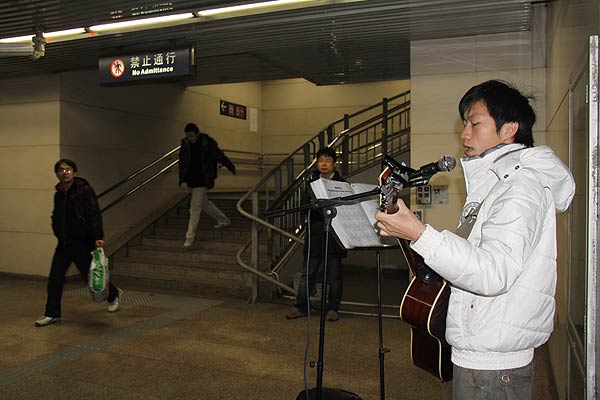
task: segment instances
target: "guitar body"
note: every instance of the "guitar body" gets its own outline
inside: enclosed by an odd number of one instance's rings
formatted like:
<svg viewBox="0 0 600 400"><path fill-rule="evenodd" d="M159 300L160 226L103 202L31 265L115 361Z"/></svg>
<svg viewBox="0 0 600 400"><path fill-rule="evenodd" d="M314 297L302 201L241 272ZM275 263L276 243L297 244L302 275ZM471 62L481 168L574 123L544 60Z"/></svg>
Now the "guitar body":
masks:
<svg viewBox="0 0 600 400"><path fill-rule="evenodd" d="M422 258L409 247L408 240L398 239L414 276L403 298L400 308L400 318L411 326L411 358L414 364L432 374L444 382L452 380L451 346L445 341L446 319L450 293L450 286L445 280L427 267Z"/></svg>

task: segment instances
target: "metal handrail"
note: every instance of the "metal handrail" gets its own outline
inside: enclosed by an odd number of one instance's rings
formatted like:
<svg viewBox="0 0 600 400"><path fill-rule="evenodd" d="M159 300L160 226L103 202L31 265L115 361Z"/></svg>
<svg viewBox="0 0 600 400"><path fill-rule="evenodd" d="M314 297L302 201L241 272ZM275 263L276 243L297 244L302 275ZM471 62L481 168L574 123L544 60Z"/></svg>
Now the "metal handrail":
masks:
<svg viewBox="0 0 600 400"><path fill-rule="evenodd" d="M253 222L253 230L258 232L259 228L269 235L279 234L288 245L284 250L283 255L268 274L258 270L258 242L247 242L238 252L237 257L239 265L259 276L263 277L292 295L296 293L294 289L278 281L278 271L297 246L304 243L302 239L303 231L301 226L291 233L260 217L244 210L243 205L253 195L252 202L257 201L261 188L265 188L266 199L269 199L269 183L271 179L281 178L282 171L287 167L288 171L288 187L278 193L277 181L272 191L280 196L271 204L271 208L284 203L283 199L294 195L302 184L304 178L311 170L316 161L313 156L316 152L318 143L320 147L347 147L352 138L363 133L369 133L369 129L375 129L381 125L383 133L379 142L373 142L369 144L373 149L381 147L383 152L387 151L385 146L381 146L384 140L391 140L386 136L388 120L406 112L404 128L399 128L399 135L405 134L408 138L410 100L409 100L410 90L350 115L345 115L309 139L290 153L264 176L245 194L238 201L236 207L239 213ZM366 119L350 129L349 118L359 116L378 107L383 107L383 112L376 116ZM304 167L299 174L295 175L291 183L290 170L294 169L293 160L304 154ZM251 266L244 262L242 255L251 244L253 246ZM406 100L400 104L388 109L389 102L402 97ZM335 136L334 124L344 123L344 128L339 134ZM351 163L347 154L342 153L345 164L342 168L348 169ZM367 155L369 147L364 147L360 154ZM328 139L326 144L324 138L327 133ZM410 142L407 137L406 150Z"/></svg>
<svg viewBox="0 0 600 400"><path fill-rule="evenodd" d="M169 157L174 153L179 150L181 146L177 146L177 147L173 149L166 153L162 156L122 180L105 190L97 196L99 198L120 187L131 180L154 166L163 160Z"/></svg>
<svg viewBox="0 0 600 400"><path fill-rule="evenodd" d="M304 180L304 176L310 171L315 162L314 160L302 173L296 181L279 197L278 201L274 202L270 209L272 209L285 202L285 198L290 196L290 193L298 191ZM299 244L296 242L287 246L288 248L284 250L280 258L273 267L271 272L275 275L283 266ZM338 140L344 140L361 134L361 130L357 132L346 132L346 135L340 135L341 139L335 139L330 143L329 147L334 148ZM359 166L353 171L347 171L343 174L347 177L359 172L365 168ZM297 227L297 232L298 236L302 236L304 233L303 227ZM380 152L373 158L380 160L384 154ZM404 151L408 151L409 147L409 142L403 147ZM404 133L408 134L408 132L400 132L400 138Z"/></svg>
<svg viewBox="0 0 600 400"><path fill-rule="evenodd" d="M120 181L106 189L97 196L99 199L120 188L142 174L158 164L162 161L170 158L173 154L179 150L181 146L178 146L146 165ZM110 209L130 196L162 175L170 171L172 167L178 164L179 160L177 159L166 166L145 180L114 200L106 206L101 209L102 213ZM222 150L226 153L246 154L256 156L258 161L253 163L245 160L236 160L237 164L253 165L257 163L261 171L264 164L263 160L267 154L263 153L235 150Z"/></svg>
<svg viewBox="0 0 600 400"><path fill-rule="evenodd" d="M407 101L400 104L377 116L371 118L360 123L354 127L347 129L343 131L329 143L327 147L335 147L339 141L346 137L350 136L354 133L372 124L378 120L383 116L391 115L400 110L410 105L410 101ZM303 169L296 178L297 180L313 168L316 163L316 159L313 159L312 162ZM286 159L283 160L276 168L285 165ZM259 183L269 177L267 174ZM277 202L273 203L272 208L276 206ZM318 134L312 138L309 140L312 140L318 136ZM292 189L292 185L290 185L287 190ZM284 197L286 193L284 192L280 197ZM257 184L255 188L259 185Z"/></svg>
<svg viewBox="0 0 600 400"><path fill-rule="evenodd" d="M127 198L134 193L151 182L159 176L168 171L175 165L179 162L176 160L153 175L152 176L125 193L103 208L101 209L101 213L106 211Z"/></svg>

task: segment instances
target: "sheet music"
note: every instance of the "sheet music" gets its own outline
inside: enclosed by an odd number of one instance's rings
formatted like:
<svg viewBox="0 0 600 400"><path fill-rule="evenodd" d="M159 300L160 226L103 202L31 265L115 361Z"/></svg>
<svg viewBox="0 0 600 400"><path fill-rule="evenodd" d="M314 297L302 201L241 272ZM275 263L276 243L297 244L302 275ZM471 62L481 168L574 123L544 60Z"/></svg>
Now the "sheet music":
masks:
<svg viewBox="0 0 600 400"><path fill-rule="evenodd" d="M343 246L347 249L358 247L380 247L385 245L385 243L376 231L374 214L378 210L379 204L378 200L375 199L353 204L336 206L337 214L332 220L332 227ZM333 199L340 197L344 197L374 189L376 185L362 184L354 184L321 178L315 181L311 182L311 188L317 198Z"/></svg>

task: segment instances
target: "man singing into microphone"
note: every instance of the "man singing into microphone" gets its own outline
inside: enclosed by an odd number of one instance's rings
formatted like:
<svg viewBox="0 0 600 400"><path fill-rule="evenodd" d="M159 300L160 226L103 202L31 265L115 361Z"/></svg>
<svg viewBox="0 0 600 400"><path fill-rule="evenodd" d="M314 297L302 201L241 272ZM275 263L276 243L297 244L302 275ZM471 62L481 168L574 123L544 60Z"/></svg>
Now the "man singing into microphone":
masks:
<svg viewBox="0 0 600 400"><path fill-rule="evenodd" d="M461 159L467 191L467 196L459 226L463 236L447 231L439 231L429 225L423 225L402 201L398 201L399 210L393 214L378 212L376 216L382 235L400 237L411 241L411 248L422 256L427 264L452 285L446 325L446 338L452 347L452 361L454 365L453 399L499 398L504 399L531 399L534 349L545 343L553 330L554 300L556 281L556 213L568 209L575 191L575 183L569 170L547 146L533 147L532 127L536 117L527 97L505 82L493 80L472 87L459 102L459 113L464 125L461 135L465 157Z"/></svg>

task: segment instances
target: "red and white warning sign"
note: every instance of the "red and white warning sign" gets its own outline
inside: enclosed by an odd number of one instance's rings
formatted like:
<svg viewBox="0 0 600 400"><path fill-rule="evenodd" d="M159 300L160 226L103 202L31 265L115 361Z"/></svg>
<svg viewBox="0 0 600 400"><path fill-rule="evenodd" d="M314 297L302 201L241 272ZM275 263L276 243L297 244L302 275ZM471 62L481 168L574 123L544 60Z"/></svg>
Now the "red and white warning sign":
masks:
<svg viewBox="0 0 600 400"><path fill-rule="evenodd" d="M110 69L110 71L111 75L115 78L119 78L124 74L125 70L125 63L120 59L116 59L111 62Z"/></svg>

